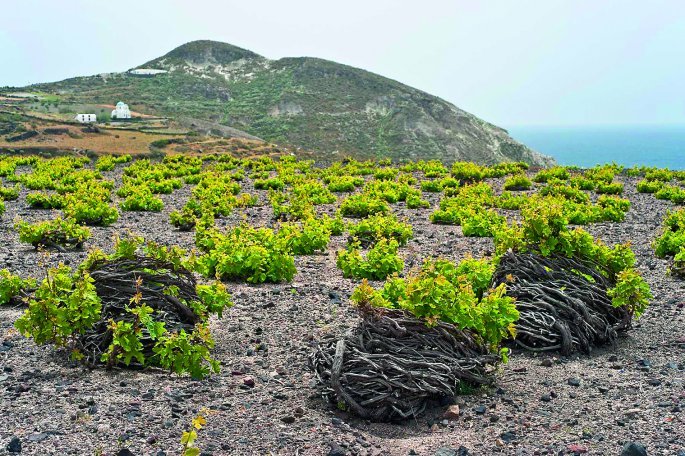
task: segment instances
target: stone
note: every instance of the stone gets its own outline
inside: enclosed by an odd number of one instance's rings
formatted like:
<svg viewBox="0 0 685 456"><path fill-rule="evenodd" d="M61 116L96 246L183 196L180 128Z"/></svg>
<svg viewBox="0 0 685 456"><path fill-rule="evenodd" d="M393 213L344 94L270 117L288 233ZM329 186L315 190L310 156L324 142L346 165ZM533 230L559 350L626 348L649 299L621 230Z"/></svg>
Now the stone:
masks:
<svg viewBox="0 0 685 456"><path fill-rule="evenodd" d="M579 387L581 383L580 379L573 377L575 378L569 378L568 381L568 385L576 387Z"/></svg>
<svg viewBox="0 0 685 456"><path fill-rule="evenodd" d="M21 441L18 436L13 436L10 440L6 447L7 451L10 453L21 453L22 449L22 446Z"/></svg>
<svg viewBox="0 0 685 456"><path fill-rule="evenodd" d="M33 433L35 434L30 434L27 439L32 442L40 442L47 439L50 436L46 433Z"/></svg>
<svg viewBox="0 0 685 456"><path fill-rule="evenodd" d="M454 405L450 405L444 413L443 418L450 420L455 420L459 418L460 414L460 409L459 405L455 404Z"/></svg>
<svg viewBox="0 0 685 456"><path fill-rule="evenodd" d="M246 386L251 388L255 386L255 381L253 377L248 376L243 379L243 384Z"/></svg>
<svg viewBox="0 0 685 456"><path fill-rule="evenodd" d="M437 450L434 454L434 456L468 456L469 452L467 448L461 446L455 450L453 447L442 447Z"/></svg>
<svg viewBox="0 0 685 456"><path fill-rule="evenodd" d="M295 422L295 417L290 415L286 415L286 416L281 417L281 421L286 424L291 424Z"/></svg>
<svg viewBox="0 0 685 456"><path fill-rule="evenodd" d="M328 453L328 456L343 456L347 455L347 451L341 446L334 442L329 443L330 449Z"/></svg>
<svg viewBox="0 0 685 456"><path fill-rule="evenodd" d="M621 451L620 456L647 456L647 452L645 447L641 444L636 442L627 442L623 447Z"/></svg>
<svg viewBox="0 0 685 456"><path fill-rule="evenodd" d="M578 455L583 454L588 452L587 448L577 444L571 444L566 448L575 455Z"/></svg>
<svg viewBox="0 0 685 456"><path fill-rule="evenodd" d="M481 405L473 408L473 411L477 414L482 415L486 413L486 407L482 405Z"/></svg>
<svg viewBox="0 0 685 456"><path fill-rule="evenodd" d="M549 402L553 399L552 398L550 394L545 394L541 396L540 400L544 402Z"/></svg>
<svg viewBox="0 0 685 456"><path fill-rule="evenodd" d="M552 367L553 363L551 359L550 358L547 358L543 359L540 365L544 367Z"/></svg>
<svg viewBox="0 0 685 456"><path fill-rule="evenodd" d="M508 443L515 441L517 438L516 433L513 431L504 431L500 436L503 442Z"/></svg>

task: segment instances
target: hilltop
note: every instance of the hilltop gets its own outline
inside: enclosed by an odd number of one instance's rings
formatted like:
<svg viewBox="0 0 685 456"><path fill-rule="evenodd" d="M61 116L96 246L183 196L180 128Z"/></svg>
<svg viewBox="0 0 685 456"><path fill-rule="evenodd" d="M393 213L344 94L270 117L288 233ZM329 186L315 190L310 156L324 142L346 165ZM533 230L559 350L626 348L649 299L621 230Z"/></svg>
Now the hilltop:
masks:
<svg viewBox="0 0 685 456"><path fill-rule="evenodd" d="M185 125L206 124L237 129L269 142L315 152L317 158L333 159L351 156L356 158L439 159L448 162L467 160L483 163L507 161L523 161L536 165L549 165L553 160L533 151L511 138L505 130L489 123L437 97L368 71L321 59L306 57L271 60L255 53L229 44L210 41L195 41L183 45L162 56L137 67L168 71L150 78L136 77L127 72L73 78L58 82L33 85L23 89L59 95L63 101L78 103L111 103L122 98L138 111L172 118Z"/></svg>

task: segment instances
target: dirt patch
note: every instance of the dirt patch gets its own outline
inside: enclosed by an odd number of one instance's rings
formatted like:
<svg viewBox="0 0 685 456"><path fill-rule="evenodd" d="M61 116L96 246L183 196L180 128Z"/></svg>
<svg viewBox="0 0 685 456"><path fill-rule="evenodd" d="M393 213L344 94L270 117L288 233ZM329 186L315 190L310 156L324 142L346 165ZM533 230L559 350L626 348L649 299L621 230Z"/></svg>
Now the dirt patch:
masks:
<svg viewBox="0 0 685 456"><path fill-rule="evenodd" d="M685 448L685 342L682 329L685 325L685 283L666 275L667 261L655 258L649 243L657 234L663 216L672 204L635 192L636 179L622 177L632 207L624 223L603 223L590 226L587 230L609 244L631 241L639 268L654 291L655 301L627 335L618 338L616 345L594 350L590 355L531 355L516 350L498 377L496 386L458 399L459 417L443 418L446 406L434 408L419 418L398 424L370 423L338 411L318 396L308 363L313 341L326 334L341 335L358 323L357 313L346 303L356 283L343 277L335 265L335 252L345 244L345 237L334 237L326 253L296 258L297 274L292 284L227 284L236 304L219 320L214 320L211 328L217 342L214 354L222 363L222 373L200 382L152 369L143 372L91 370L74 365L50 347L39 346L17 335L12 325L22 309L5 307L0 309L1 450L16 435L27 455L116 453L124 447L136 454L178 454L181 433L189 427L191 418L203 407L211 409L206 428L199 432L198 445L210 455L323 455L333 447L349 455L433 455L440 447L467 448L472 455L556 455L588 450L589 454L617 455L626 441L640 441L651 455L674 455ZM402 203L393 206L396 214L412 223L416 237L400 250L408 270L430 255L454 259L492 254L492 239L463 237L460 227L432 225L427 219L438 203L439 195L425 194L433 208L409 211ZM192 189L187 186L170 195L161 195L166 207L161 213L124 212L113 227L93 227L93 237L85 246L111 249L113 234L132 230L155 242L194 247L194 233L176 231L168 224L169 211L182 208ZM17 215L31 221L55 217L59 211L30 210L25 203L26 189L17 201L8 201L0 230L0 264L22 275L34 275L43 269L40 255L19 241L9 222ZM239 224L245 218L252 224L273 224L271 207L253 207L217 221L220 226ZM52 253L47 263L54 265L61 261L76 265L86 256L85 252ZM241 186L266 202L266 191L256 191L248 179ZM121 170L104 173L120 184ZM335 205L318 207L321 212L334 213ZM502 179L489 181L501 191Z"/></svg>

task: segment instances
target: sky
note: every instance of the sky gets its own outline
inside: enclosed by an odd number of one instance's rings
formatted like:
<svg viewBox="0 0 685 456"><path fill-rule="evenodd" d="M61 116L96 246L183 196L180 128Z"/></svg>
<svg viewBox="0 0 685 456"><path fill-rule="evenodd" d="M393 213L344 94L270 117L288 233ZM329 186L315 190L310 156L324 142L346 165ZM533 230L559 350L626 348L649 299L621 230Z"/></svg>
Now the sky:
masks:
<svg viewBox="0 0 685 456"><path fill-rule="evenodd" d="M540 125L685 124L685 1L679 0L563 0L443 0L423 0L419 2L375 0L330 2L323 0L266 1L262 0L114 0L106 1L2 0L3 17L0 21L0 86L19 86L105 72L124 71L159 56L188 41L206 39L227 42L272 58L305 56L320 57L372 71L439 96L488 121L503 126Z"/></svg>

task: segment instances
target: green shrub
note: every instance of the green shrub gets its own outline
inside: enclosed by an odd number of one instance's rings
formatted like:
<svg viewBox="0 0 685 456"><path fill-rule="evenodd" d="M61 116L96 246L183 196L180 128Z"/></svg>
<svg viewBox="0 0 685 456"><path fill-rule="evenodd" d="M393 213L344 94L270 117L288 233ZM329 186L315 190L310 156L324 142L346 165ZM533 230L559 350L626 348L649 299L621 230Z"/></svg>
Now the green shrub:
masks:
<svg viewBox="0 0 685 456"><path fill-rule="evenodd" d="M330 219L318 218L310 218L303 222L297 223L281 223L276 237L283 239L283 243L288 250L295 255L310 255L316 252L320 252L325 251L330 241L331 232Z"/></svg>
<svg viewBox="0 0 685 456"><path fill-rule="evenodd" d="M195 227L197 219L197 215L192 209L185 205L180 211L176 210L172 211L169 215L169 218L171 225L177 228L181 231L190 231Z"/></svg>
<svg viewBox="0 0 685 456"><path fill-rule="evenodd" d="M645 180L650 181L659 181L665 183L670 182L673 178L673 172L667 169L653 169L645 173Z"/></svg>
<svg viewBox="0 0 685 456"><path fill-rule="evenodd" d="M293 257L287 245L285 236L277 237L273 230L265 228L254 228L246 225L242 225L229 229L224 234L212 228L208 228L197 225L196 230L196 244L205 254L197 259L199 272L208 277L216 277L223 280L245 280L252 283L291 281L296 271Z"/></svg>
<svg viewBox="0 0 685 456"><path fill-rule="evenodd" d="M518 210L528 201L528 197L525 195L517 195L509 191L504 191L495 201L495 207L511 210Z"/></svg>
<svg viewBox="0 0 685 456"><path fill-rule="evenodd" d="M180 302L195 310L199 320L192 332L181 331L175 332L168 331L163 323L156 318L156 311L146 304L141 293L134 295L119 320L110 319L108 329L111 333L111 341L108 347L103 347L102 358L88 362L99 362L108 365L129 365L134 361L139 365L150 365L165 368L177 373L189 373L195 378L202 378L211 371L218 372L220 364L211 358L209 351L214 345L206 320L213 312L220 315L224 307L231 305L230 298L223 284L197 286L197 300L179 298ZM84 351L93 349L83 345L83 336L102 323L102 297L98 295L90 271L104 262L125 258L137 262L142 240L130 239L118 242L114 254L106 255L100 251L94 251L76 272L64 265L51 269L29 302L28 310L16 321L15 326L24 336L33 338L37 344L52 344L69 349L74 360L84 358ZM150 245L144 248L145 253L159 259L166 258L168 267L176 271L183 269L180 250ZM165 294L172 295L176 293L174 284L157 284ZM157 271L149 270L149 274L167 274L168 268ZM142 278L140 285L147 285Z"/></svg>
<svg viewBox="0 0 685 456"><path fill-rule="evenodd" d="M107 202L96 199L85 199L81 197L69 197L65 202L64 213L66 217L74 219L77 223L94 226L107 226L112 224L117 221L119 215L117 209L111 206Z"/></svg>
<svg viewBox="0 0 685 456"><path fill-rule="evenodd" d="M470 208L466 213L461 220L462 231L465 237L492 237L502 226L506 224L506 218L498 214L495 210L487 209L488 210Z"/></svg>
<svg viewBox="0 0 685 456"><path fill-rule="evenodd" d="M348 226L349 233L351 237L359 241L362 245L367 246L372 245L384 238L396 240L401 246L406 245L407 241L413 237L413 230L410 224L399 221L395 215L391 215L377 214L369 217Z"/></svg>
<svg viewBox="0 0 685 456"><path fill-rule="evenodd" d="M669 200L676 204L685 204L685 189L675 185L670 185L666 184L661 187L655 194L656 199Z"/></svg>
<svg viewBox="0 0 685 456"><path fill-rule="evenodd" d="M65 204L65 199L62 195L56 194L51 194L36 192L27 194L26 199L27 204L32 208L37 209L62 209Z"/></svg>
<svg viewBox="0 0 685 456"><path fill-rule="evenodd" d="M611 194L615 195L623 193L623 184L618 182L614 183L607 183L599 182L596 187L596 192L600 194Z"/></svg>
<svg viewBox="0 0 685 456"><path fill-rule="evenodd" d="M354 291L351 299L358 305L372 305L404 309L423 319L430 325L440 320L453 324L461 329L474 331L496 351L503 339L515 336L514 324L519 316L513 298L506 296L506 287L503 283L495 289L488 290L494 269L494 265L488 261L467 259L458 264L439 259L427 260L419 271L404 279L392 276L386 283L382 290L375 290L365 281ZM502 354L506 359L506 350Z"/></svg>
<svg viewBox="0 0 685 456"><path fill-rule="evenodd" d="M575 187L581 190L585 190L590 191L594 190L597 184L591 179L581 176L573 176L568 181L570 186Z"/></svg>
<svg viewBox="0 0 685 456"><path fill-rule="evenodd" d="M452 167L451 172L453 177L463 182L477 182L482 180L487 177L488 173L487 169L471 162L455 162Z"/></svg>
<svg viewBox="0 0 685 456"><path fill-rule="evenodd" d="M562 197L567 200L584 204L589 203L590 199L589 195L583 191L575 187L570 186L558 181L552 181L551 181L538 192L540 196L553 196Z"/></svg>
<svg viewBox="0 0 685 456"><path fill-rule="evenodd" d="M150 190L144 187L138 187L126 197L126 199L119 205L123 211L146 211L159 212L163 209L164 205L161 199L154 196Z"/></svg>
<svg viewBox="0 0 685 456"><path fill-rule="evenodd" d="M282 190L285 185L281 179L275 178L269 179L256 179L254 182L254 189L265 189Z"/></svg>
<svg viewBox="0 0 685 456"><path fill-rule="evenodd" d="M685 209L680 209L676 211L669 211L665 217L663 223L663 232L654 240L653 245L656 255L661 258L668 256L675 256L685 249Z"/></svg>
<svg viewBox="0 0 685 456"><path fill-rule="evenodd" d="M374 196L363 193L349 196L343 200L340 206L340 212L344 217L361 218L376 214L385 214L391 211L386 202Z"/></svg>
<svg viewBox="0 0 685 456"><path fill-rule="evenodd" d="M42 247L54 247L61 249L64 247L77 248L81 248L84 242L91 237L91 231L86 227L77 224L72 220L68 219L64 220L59 217L52 220L31 224L20 219L15 222L15 228L19 234L19 241L30 244L35 248Z"/></svg>
<svg viewBox="0 0 685 456"><path fill-rule="evenodd" d="M8 269L0 269L0 305L6 305L14 302L23 294L29 290L35 288L36 284L35 280L31 278L25 280L18 276L13 274Z"/></svg>
<svg viewBox="0 0 685 456"><path fill-rule="evenodd" d="M650 181L645 179L638 182L637 187L637 191L641 193L654 193L660 190L664 185L664 183L658 180L654 180Z"/></svg>
<svg viewBox="0 0 685 456"><path fill-rule="evenodd" d="M12 187L8 187L0 186L0 199L7 201L12 201L18 199L20 189L18 185Z"/></svg>
<svg viewBox="0 0 685 456"><path fill-rule="evenodd" d="M328 182L328 189L332 192L351 192L355 190L359 186L363 185L364 181L363 178L356 177L350 176L332 176Z"/></svg>
<svg viewBox="0 0 685 456"><path fill-rule="evenodd" d="M338 251L337 261L337 265L343 272L344 277L362 279L382 280L394 273L400 272L404 267L404 263L398 254L399 243L394 240L380 239L367 253L365 258L356 244L349 246L348 249Z"/></svg>
<svg viewBox="0 0 685 456"><path fill-rule="evenodd" d="M530 190L533 184L531 180L527 178L524 174L518 174L507 178L504 184L504 189L506 190L519 191Z"/></svg>
<svg viewBox="0 0 685 456"><path fill-rule="evenodd" d="M548 169L544 169L540 171L534 176L533 181L539 183L547 183L548 181L553 179L564 180L564 181L569 179L570 175L567 169L568 168L556 166Z"/></svg>
<svg viewBox="0 0 685 456"><path fill-rule="evenodd" d="M374 172L374 178L378 180L394 180L397 176L399 172L398 169L387 167L389 168L383 168L379 169Z"/></svg>
<svg viewBox="0 0 685 456"><path fill-rule="evenodd" d="M107 155L99 157L95 165L96 171L110 171L114 169L117 164L130 162L132 159L131 155L126 154L126 155L117 156L113 155Z"/></svg>
<svg viewBox="0 0 685 456"><path fill-rule="evenodd" d="M407 182L386 181L376 181L369 181L364 187L364 193L371 197L391 203L396 203L399 201L405 201L408 194L413 190Z"/></svg>
<svg viewBox="0 0 685 456"><path fill-rule="evenodd" d="M498 230L495 236L496 254L501 255L509 249L525 252L530 251L546 256L559 255L576 258L591 265L616 284L617 289L611 293L612 303L616 306L625 306L638 316L646 307L651 297L648 286L635 270L635 256L628 244L620 244L611 248L594 240L590 234L579 228L572 230L568 229L568 218L564 213L563 204L556 198L531 198L531 202L522 209L522 225L515 224ZM605 197L609 200L617 197Z"/></svg>
<svg viewBox="0 0 685 456"><path fill-rule="evenodd" d="M441 180L426 180L421 182L421 190L425 192L429 192L438 193L442 191L443 190L443 186Z"/></svg>
<svg viewBox="0 0 685 456"><path fill-rule="evenodd" d="M418 192L411 192L407 194L406 201L407 208L409 209L430 208L430 202L426 200L421 198L421 194L417 191Z"/></svg>

